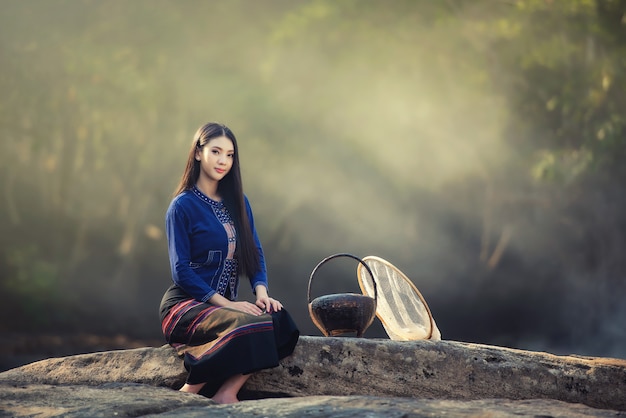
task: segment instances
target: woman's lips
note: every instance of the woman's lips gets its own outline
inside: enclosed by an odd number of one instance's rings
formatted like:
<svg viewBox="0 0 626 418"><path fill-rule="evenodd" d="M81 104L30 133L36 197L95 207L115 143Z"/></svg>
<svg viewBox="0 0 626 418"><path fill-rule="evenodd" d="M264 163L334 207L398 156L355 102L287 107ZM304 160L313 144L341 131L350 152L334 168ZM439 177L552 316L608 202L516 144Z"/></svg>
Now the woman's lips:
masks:
<svg viewBox="0 0 626 418"><path fill-rule="evenodd" d="M220 174L222 174L226 171L225 169L215 168L215 171Z"/></svg>

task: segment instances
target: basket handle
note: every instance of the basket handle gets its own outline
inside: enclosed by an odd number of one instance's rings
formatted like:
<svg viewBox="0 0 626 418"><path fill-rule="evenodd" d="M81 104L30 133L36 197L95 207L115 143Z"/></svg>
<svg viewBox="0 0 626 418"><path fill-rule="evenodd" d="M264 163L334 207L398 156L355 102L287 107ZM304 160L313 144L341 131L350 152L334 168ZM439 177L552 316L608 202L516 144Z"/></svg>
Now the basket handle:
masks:
<svg viewBox="0 0 626 418"><path fill-rule="evenodd" d="M348 253L339 253L327 257L320 261L313 270L310 276L308 285L307 296L308 303L311 303L311 285L315 274L319 267L332 259L339 257L347 257L352 258L356 260L363 265L369 274L372 279L373 286L374 286L375 299L377 302L377 287L375 279L373 274L369 266L362 260L356 256Z"/></svg>

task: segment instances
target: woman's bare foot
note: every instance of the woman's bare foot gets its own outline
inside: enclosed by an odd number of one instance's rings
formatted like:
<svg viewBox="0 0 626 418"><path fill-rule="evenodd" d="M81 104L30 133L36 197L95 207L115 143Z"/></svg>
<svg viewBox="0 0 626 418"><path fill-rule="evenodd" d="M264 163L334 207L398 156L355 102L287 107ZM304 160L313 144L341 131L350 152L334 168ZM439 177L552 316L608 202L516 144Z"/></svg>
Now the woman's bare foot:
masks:
<svg viewBox="0 0 626 418"><path fill-rule="evenodd" d="M232 394L220 394L216 393L216 395L211 398L214 401L219 404L229 404L238 403L239 399L235 396L230 395Z"/></svg>
<svg viewBox="0 0 626 418"><path fill-rule="evenodd" d="M192 385L185 383L181 389L179 391L184 392L198 394L199 392L205 384L206 383L194 384Z"/></svg>
<svg viewBox="0 0 626 418"><path fill-rule="evenodd" d="M220 404L228 404L235 403L239 402L237 395L239 391L244 384L251 375L243 375L239 374L231 377L225 381L219 389L215 394L212 399L216 402Z"/></svg>

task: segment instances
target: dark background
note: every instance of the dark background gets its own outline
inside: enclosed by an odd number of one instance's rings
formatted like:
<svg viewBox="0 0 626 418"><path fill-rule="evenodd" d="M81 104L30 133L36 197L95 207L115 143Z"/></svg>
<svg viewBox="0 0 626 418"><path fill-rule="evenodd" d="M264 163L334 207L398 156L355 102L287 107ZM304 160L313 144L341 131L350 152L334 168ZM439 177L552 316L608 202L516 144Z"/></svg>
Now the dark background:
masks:
<svg viewBox="0 0 626 418"><path fill-rule="evenodd" d="M4 368L45 357L104 349L163 344L157 311L162 293L171 282L162 222L196 128L210 120L229 124L239 139L245 190L250 199L268 263L271 293L287 306L306 335L321 335L308 317L306 293L310 272L323 257L338 252L385 257L410 277L427 300L445 339L552 352L626 358L626 217L625 174L626 134L626 1L618 0L333 1L329 0L175 1L3 0L0 23L0 335ZM328 275L315 279L314 294L358 290L354 264L347 260L327 265ZM365 337L387 337L377 320ZM244 297L251 295L243 282Z"/></svg>

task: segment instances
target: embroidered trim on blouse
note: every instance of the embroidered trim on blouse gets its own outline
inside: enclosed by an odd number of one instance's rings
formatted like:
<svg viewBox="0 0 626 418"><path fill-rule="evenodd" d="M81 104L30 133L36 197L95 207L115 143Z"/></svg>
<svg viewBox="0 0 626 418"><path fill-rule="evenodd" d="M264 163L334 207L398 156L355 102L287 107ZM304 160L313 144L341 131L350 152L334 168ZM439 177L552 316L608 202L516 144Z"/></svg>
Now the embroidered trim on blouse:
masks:
<svg viewBox="0 0 626 418"><path fill-rule="evenodd" d="M235 300L237 296L237 271L238 261L234 257L236 246L236 229L228 211L223 202L219 202L207 196L195 186L192 189L193 193L202 200L209 204L213 212L224 228L228 238L228 253L224 263L223 269L220 275L216 291L222 295L225 295L227 287L229 287L231 299Z"/></svg>

